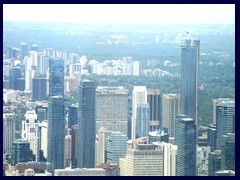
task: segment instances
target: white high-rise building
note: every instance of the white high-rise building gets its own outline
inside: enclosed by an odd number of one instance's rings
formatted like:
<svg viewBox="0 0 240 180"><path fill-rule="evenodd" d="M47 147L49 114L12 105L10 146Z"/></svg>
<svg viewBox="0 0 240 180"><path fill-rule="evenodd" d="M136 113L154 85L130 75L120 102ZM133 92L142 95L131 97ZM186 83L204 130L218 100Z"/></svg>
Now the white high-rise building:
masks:
<svg viewBox="0 0 240 180"><path fill-rule="evenodd" d="M32 150L36 157L36 161L40 160L39 159L39 140L40 142L39 123L37 121L37 113L36 115L35 110L31 111L27 111L25 115L25 119L26 120L22 121L22 139L28 140L30 143L30 149Z"/></svg>
<svg viewBox="0 0 240 180"><path fill-rule="evenodd" d="M136 126L137 110L137 105L140 104L146 104L147 102L147 91L146 86L135 86L133 87L132 98L132 134L131 138L134 139L136 138Z"/></svg>
<svg viewBox="0 0 240 180"><path fill-rule="evenodd" d="M107 139L108 135L112 132L106 130L106 128L102 127L100 127L100 131L99 129L97 136L96 149L96 163L94 164L99 165L106 162L106 157L107 143Z"/></svg>
<svg viewBox="0 0 240 180"><path fill-rule="evenodd" d="M164 172L164 176L176 176L176 166L177 150L177 145L174 145L170 143L162 142L154 142L153 144L157 145L161 148L163 149L163 156Z"/></svg>
<svg viewBox="0 0 240 180"><path fill-rule="evenodd" d="M43 155L46 159L47 157L47 150L48 142L47 144L48 140L48 136L47 138L48 130L48 122L47 120L43 120L39 125L41 130L40 137L41 135L40 140L41 144L40 142L40 148L43 152Z"/></svg>
<svg viewBox="0 0 240 180"><path fill-rule="evenodd" d="M140 73L138 72L140 72L139 61L135 61L131 64L134 64L132 65L133 69L133 76L139 76Z"/></svg>
<svg viewBox="0 0 240 180"><path fill-rule="evenodd" d="M30 50L29 55L32 61L32 65L35 66L39 65L38 64L37 61L38 55L37 57L38 53L35 51L31 51Z"/></svg>
<svg viewBox="0 0 240 180"><path fill-rule="evenodd" d="M46 75L47 73L47 72L49 65L49 58L48 57L43 55L39 55L39 72L42 74Z"/></svg>
<svg viewBox="0 0 240 180"><path fill-rule="evenodd" d="M130 75L130 77L133 73L133 64L130 62L123 62L123 75Z"/></svg>
<svg viewBox="0 0 240 180"><path fill-rule="evenodd" d="M32 58L28 57L26 57L25 60L25 90L30 91L32 90L32 79L34 76L34 70L32 70L33 62L32 63Z"/></svg>
<svg viewBox="0 0 240 180"><path fill-rule="evenodd" d="M3 113L3 150L4 154L6 154L11 155L12 151L12 142L16 141L15 140L15 138L16 120L14 114L10 113Z"/></svg>
<svg viewBox="0 0 240 180"><path fill-rule="evenodd" d="M158 146L151 144L138 144L136 148L132 149L129 149L125 158L120 158L120 164L119 162L120 172L120 176L163 176L164 169L163 168L163 150L158 147Z"/></svg>

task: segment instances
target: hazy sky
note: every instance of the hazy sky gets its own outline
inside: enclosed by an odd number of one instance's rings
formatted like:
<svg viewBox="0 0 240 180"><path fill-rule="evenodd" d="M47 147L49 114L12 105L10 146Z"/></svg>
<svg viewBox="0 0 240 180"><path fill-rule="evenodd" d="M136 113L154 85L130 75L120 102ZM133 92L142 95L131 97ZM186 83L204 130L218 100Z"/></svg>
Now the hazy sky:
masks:
<svg viewBox="0 0 240 180"><path fill-rule="evenodd" d="M96 23L130 23L143 24L147 23L156 24L235 24L235 4L161 4L15 4L3 4L3 20L6 21L31 22L63 22Z"/></svg>

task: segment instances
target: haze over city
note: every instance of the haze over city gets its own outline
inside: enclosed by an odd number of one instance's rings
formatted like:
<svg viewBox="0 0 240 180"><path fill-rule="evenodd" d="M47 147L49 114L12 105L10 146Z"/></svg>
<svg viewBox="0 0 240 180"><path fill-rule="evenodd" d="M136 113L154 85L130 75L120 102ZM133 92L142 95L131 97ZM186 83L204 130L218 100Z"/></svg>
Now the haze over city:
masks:
<svg viewBox="0 0 240 180"><path fill-rule="evenodd" d="M235 176L235 4L3 4L3 176Z"/></svg>
<svg viewBox="0 0 240 180"><path fill-rule="evenodd" d="M108 23L145 24L235 24L235 4L46 4L3 4L3 21L28 22L47 22L70 23Z"/></svg>

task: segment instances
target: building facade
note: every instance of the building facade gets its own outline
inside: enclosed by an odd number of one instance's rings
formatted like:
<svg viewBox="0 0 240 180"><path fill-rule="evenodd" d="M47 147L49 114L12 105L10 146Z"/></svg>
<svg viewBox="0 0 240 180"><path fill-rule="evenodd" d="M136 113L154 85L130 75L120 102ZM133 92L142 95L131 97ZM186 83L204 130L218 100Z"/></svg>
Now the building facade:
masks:
<svg viewBox="0 0 240 180"><path fill-rule="evenodd" d="M216 131L217 135L216 142L217 140L216 147L218 149L222 148L221 147L222 136L227 134L228 133L235 133L235 101L227 101L220 103L216 104Z"/></svg>
<svg viewBox="0 0 240 180"><path fill-rule="evenodd" d="M21 61L22 63L25 57L26 55L27 57L27 51L28 53L27 47L27 43L22 42L21 45Z"/></svg>
<svg viewBox="0 0 240 180"><path fill-rule="evenodd" d="M207 145L211 148L211 152L214 152L212 151L216 150L216 138L217 140L216 131L216 126L212 124L208 126L207 133Z"/></svg>
<svg viewBox="0 0 240 180"><path fill-rule="evenodd" d="M50 58L49 61L49 96L60 96L64 97L64 61L62 59Z"/></svg>
<svg viewBox="0 0 240 180"><path fill-rule="evenodd" d="M133 87L132 98L132 135L132 139L136 139L136 130L137 120L136 122L137 118L137 106L138 104L147 103L147 91L146 86L135 86Z"/></svg>
<svg viewBox="0 0 240 180"><path fill-rule="evenodd" d="M87 80L83 80L80 85L79 90L79 100L78 131L78 152L77 167L80 168L93 168L95 160L94 161L95 153L95 147L96 125L96 90L95 83L92 81Z"/></svg>
<svg viewBox="0 0 240 180"><path fill-rule="evenodd" d="M216 106L217 104L221 103L234 101L234 99L230 98L220 98L216 99L213 99L213 125L216 125L216 114L217 116L216 109L217 111Z"/></svg>
<svg viewBox="0 0 240 180"><path fill-rule="evenodd" d="M24 139L30 142L30 149L32 150L36 157L36 161L39 161L39 157L40 143L40 139L39 124L37 120L37 115L35 112L35 110L31 111L27 111L25 115L25 119L26 120L22 121L22 139Z"/></svg>
<svg viewBox="0 0 240 180"><path fill-rule="evenodd" d="M70 128L74 125L78 123L78 105L76 104L74 105L70 105L72 106L68 107L68 128Z"/></svg>
<svg viewBox="0 0 240 180"><path fill-rule="evenodd" d="M49 164L48 168L48 172L53 172L55 168L56 169L59 169L64 168L64 152L65 132L65 107L64 103L65 101L63 97L61 96L52 96L49 98L48 111L48 152L47 159Z"/></svg>
<svg viewBox="0 0 240 180"><path fill-rule="evenodd" d="M11 165L13 166L21 162L26 162L34 160L35 158L30 148L30 144L27 140L17 139L19 140L15 140L12 144L12 148Z"/></svg>
<svg viewBox="0 0 240 180"><path fill-rule="evenodd" d="M196 161L196 133L196 126L195 122L192 118L188 118L186 115L176 116L176 144L178 147L177 161L176 168L176 175L179 176L195 176L197 172Z"/></svg>
<svg viewBox="0 0 240 180"><path fill-rule="evenodd" d="M162 124L161 123L161 106L161 101L160 90L158 89L152 89L154 90L147 89L147 103L149 103L150 109L150 131L154 131L159 129Z"/></svg>
<svg viewBox="0 0 240 180"><path fill-rule="evenodd" d="M163 176L176 176L176 167L177 151L177 146L170 143L162 142L154 142L155 145L159 146L159 148L163 150L163 161L164 171Z"/></svg>
<svg viewBox="0 0 240 180"><path fill-rule="evenodd" d="M4 154L12 155L12 144L15 140L16 134L15 136L16 124L16 117L11 113L3 113L3 150Z"/></svg>
<svg viewBox="0 0 240 180"><path fill-rule="evenodd" d="M9 88L15 90L19 90L18 87L18 79L21 78L21 69L18 67L14 67L10 69L9 74Z"/></svg>
<svg viewBox="0 0 240 180"><path fill-rule="evenodd" d="M208 164L208 176L214 176L215 171L221 170L221 150L216 150L214 151L209 153Z"/></svg>
<svg viewBox="0 0 240 180"><path fill-rule="evenodd" d="M47 90L46 84L47 86L46 78L44 77L34 77L32 80L32 99L41 101L42 100L46 100L46 94L47 96L46 92L47 94L46 90Z"/></svg>
<svg viewBox="0 0 240 180"><path fill-rule="evenodd" d="M99 165L105 163L107 160L107 149L108 137L111 133L111 131L109 131L105 128L104 127L100 127L100 131L99 129L97 136L97 140L96 157L96 165Z"/></svg>
<svg viewBox="0 0 240 180"><path fill-rule="evenodd" d="M54 176L106 176L106 173L104 169L100 168L85 168L81 169L77 168L73 169L65 168L67 169L56 169L54 172Z"/></svg>
<svg viewBox="0 0 240 180"><path fill-rule="evenodd" d="M71 129L67 128L66 131L65 139L64 152L64 167L67 168L65 167L70 167L71 165L71 161L72 155L71 157L72 149L72 140Z"/></svg>
<svg viewBox="0 0 240 180"><path fill-rule="evenodd" d="M187 37L186 39L181 40L181 76L180 107L180 112L181 114L185 114L193 119L196 123L197 125L198 114L197 116L198 102L198 71L199 67L200 51L200 40L192 40Z"/></svg>
<svg viewBox="0 0 240 180"><path fill-rule="evenodd" d="M227 135L223 135L222 137L221 148L221 169L224 170L231 170L235 171L235 133L228 133Z"/></svg>
<svg viewBox="0 0 240 180"><path fill-rule="evenodd" d="M40 149L43 153L44 158L47 159L48 141L48 122L47 120L43 120L43 121L39 123L40 137Z"/></svg>
<svg viewBox="0 0 240 180"><path fill-rule="evenodd" d="M123 87L103 87L101 86L97 88L96 93L96 134L100 128L101 127L105 127L107 130L112 131L120 131L122 134L127 135L128 131L128 90Z"/></svg>
<svg viewBox="0 0 240 180"><path fill-rule="evenodd" d="M143 104L137 104L137 109L136 126L136 138L145 137L147 137L149 135L150 127L150 111L149 104L147 103Z"/></svg>
<svg viewBox="0 0 240 180"><path fill-rule="evenodd" d="M119 164L119 158L124 157L127 153L127 141L128 139L126 135L124 135L120 132L111 132L107 139L108 140L107 147L107 162L110 163L115 163Z"/></svg>
<svg viewBox="0 0 240 180"><path fill-rule="evenodd" d="M119 163L120 169L120 176L163 176L163 151L156 146L157 145L147 144L140 144L134 149L128 149L127 156L124 158L120 158L120 165Z"/></svg>
<svg viewBox="0 0 240 180"><path fill-rule="evenodd" d="M175 137L175 119L178 114L179 114L180 108L180 96L177 94L163 94L162 97L162 127L168 129L169 137Z"/></svg>

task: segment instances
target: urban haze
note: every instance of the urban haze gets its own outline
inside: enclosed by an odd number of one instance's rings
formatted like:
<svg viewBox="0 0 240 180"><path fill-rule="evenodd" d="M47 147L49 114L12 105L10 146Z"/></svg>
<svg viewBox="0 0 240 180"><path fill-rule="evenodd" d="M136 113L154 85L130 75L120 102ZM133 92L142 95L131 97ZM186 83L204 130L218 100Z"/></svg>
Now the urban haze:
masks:
<svg viewBox="0 0 240 180"><path fill-rule="evenodd" d="M26 22L4 20L3 25L3 175L8 176L235 176L235 23L185 23L186 21L175 23L123 23L108 23L65 22L39 22L36 18L36 22Z"/></svg>

